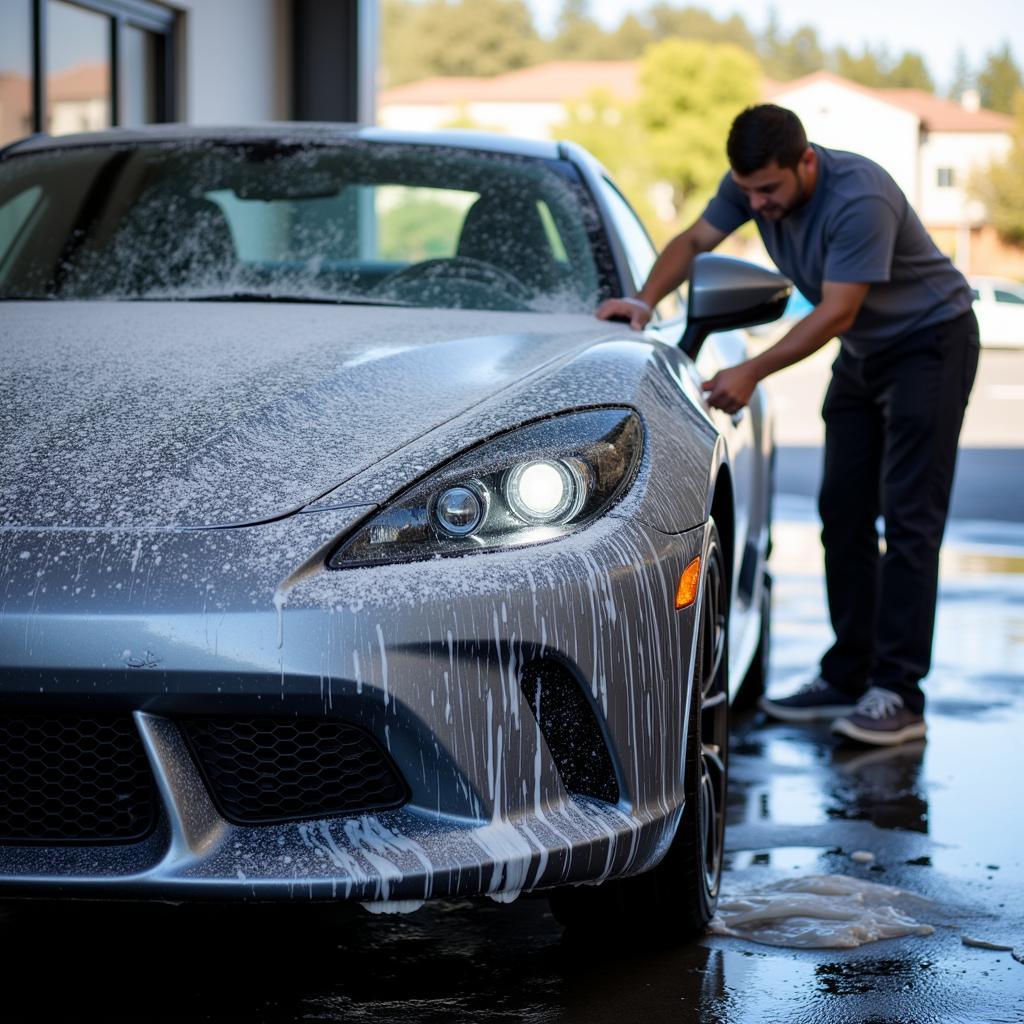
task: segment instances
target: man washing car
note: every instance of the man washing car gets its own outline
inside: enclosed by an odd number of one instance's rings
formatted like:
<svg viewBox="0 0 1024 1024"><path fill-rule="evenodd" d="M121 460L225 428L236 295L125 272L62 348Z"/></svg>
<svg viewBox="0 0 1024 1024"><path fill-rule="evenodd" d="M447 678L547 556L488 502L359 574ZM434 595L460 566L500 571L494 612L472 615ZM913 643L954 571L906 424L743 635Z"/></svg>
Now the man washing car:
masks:
<svg viewBox="0 0 1024 1024"><path fill-rule="evenodd" d="M978 359L978 331L965 278L935 246L898 186L882 168L865 157L808 144L801 122L791 111L769 104L747 108L733 122L726 145L731 168L700 219L666 245L637 296L606 300L597 311L599 318L628 317L635 330L647 324L653 306L687 279L695 256L711 249L752 217L774 262L814 304L814 309L771 348L737 366L722 370L703 384L708 404L732 414L747 404L759 380L812 354L837 335L842 343L822 409L826 428L824 475L819 499L830 615L836 638L814 678L788 698L760 701L766 713L789 722L831 719L833 731L866 744L893 745L925 736L923 680L929 671L936 604L939 550L947 516L959 434ZM884 515L886 552L880 555L875 522Z"/></svg>

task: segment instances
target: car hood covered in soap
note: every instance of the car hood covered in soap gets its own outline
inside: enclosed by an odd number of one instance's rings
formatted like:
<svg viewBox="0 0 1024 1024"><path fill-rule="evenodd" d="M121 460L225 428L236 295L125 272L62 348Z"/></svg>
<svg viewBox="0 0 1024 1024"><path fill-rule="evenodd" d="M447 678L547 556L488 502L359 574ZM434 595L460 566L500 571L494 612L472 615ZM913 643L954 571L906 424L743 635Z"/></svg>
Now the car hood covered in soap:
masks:
<svg viewBox="0 0 1024 1024"><path fill-rule="evenodd" d="M0 525L87 528L206 527L261 522L299 509L419 437L551 363L607 335L609 326L586 316L268 303L70 302L7 302L0 340L0 443L4 455L0 486Z"/></svg>

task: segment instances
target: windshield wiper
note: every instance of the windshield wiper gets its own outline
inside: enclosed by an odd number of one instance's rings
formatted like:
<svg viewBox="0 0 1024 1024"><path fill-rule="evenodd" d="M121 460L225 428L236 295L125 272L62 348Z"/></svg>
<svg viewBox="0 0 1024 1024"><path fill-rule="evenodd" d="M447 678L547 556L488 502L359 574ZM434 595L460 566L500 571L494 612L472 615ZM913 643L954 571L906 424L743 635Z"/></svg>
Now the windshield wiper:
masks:
<svg viewBox="0 0 1024 1024"><path fill-rule="evenodd" d="M148 301L233 302L302 303L340 305L362 305L396 307L410 307L409 303L365 297L299 296L301 295L238 291L220 294L206 294L157 297L145 296L131 299L128 301Z"/></svg>
<svg viewBox="0 0 1024 1024"><path fill-rule="evenodd" d="M103 301L160 302L233 302L301 303L337 305L361 305L406 308L416 308L410 303L364 297L303 296L240 291L231 293L199 295L146 296L97 295L93 296L62 296L50 294L28 295L16 294L0 295L0 301Z"/></svg>

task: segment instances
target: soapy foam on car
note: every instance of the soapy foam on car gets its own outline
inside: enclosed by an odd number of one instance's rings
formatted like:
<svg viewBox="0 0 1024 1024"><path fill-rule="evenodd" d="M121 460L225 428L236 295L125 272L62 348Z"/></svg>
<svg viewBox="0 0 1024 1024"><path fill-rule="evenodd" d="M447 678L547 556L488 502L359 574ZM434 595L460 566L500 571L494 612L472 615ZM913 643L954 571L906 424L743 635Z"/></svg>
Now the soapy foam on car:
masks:
<svg viewBox="0 0 1024 1024"><path fill-rule="evenodd" d="M914 895L896 888L840 875L818 875L783 881L729 896L724 895L708 928L712 934L742 938L770 945L803 948L853 948L877 940L908 935L931 935L935 929L917 921L895 905L898 900Z"/></svg>

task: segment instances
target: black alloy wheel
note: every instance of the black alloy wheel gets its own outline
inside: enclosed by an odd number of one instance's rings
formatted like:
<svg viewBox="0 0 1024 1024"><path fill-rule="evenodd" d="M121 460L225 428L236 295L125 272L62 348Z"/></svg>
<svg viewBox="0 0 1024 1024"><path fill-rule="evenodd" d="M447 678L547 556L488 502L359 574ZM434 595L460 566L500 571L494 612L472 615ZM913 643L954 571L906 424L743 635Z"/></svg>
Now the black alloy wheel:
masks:
<svg viewBox="0 0 1024 1024"><path fill-rule="evenodd" d="M713 549L709 553L704 584L700 623L700 656L698 664L700 687L699 821L705 883L708 897L717 901L723 859L726 805L729 714L727 652L728 590L715 529L713 536Z"/></svg>

